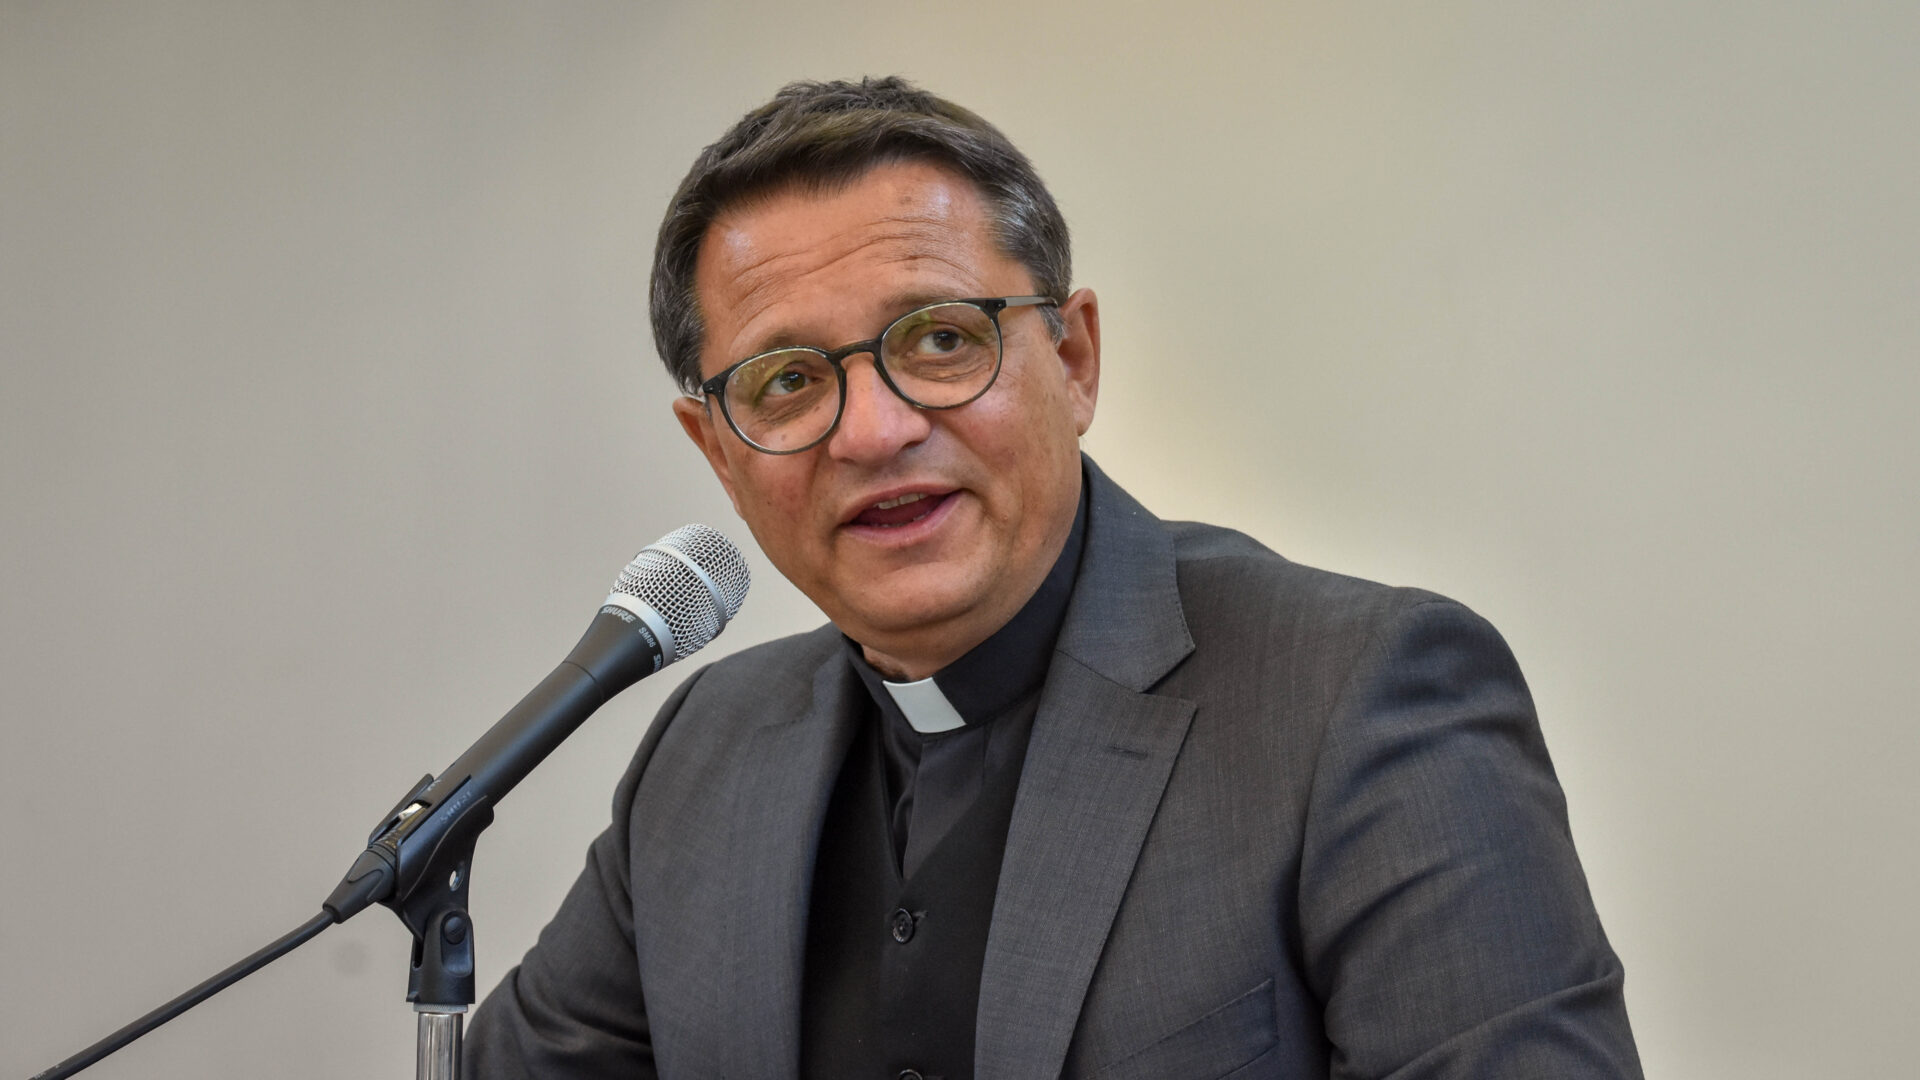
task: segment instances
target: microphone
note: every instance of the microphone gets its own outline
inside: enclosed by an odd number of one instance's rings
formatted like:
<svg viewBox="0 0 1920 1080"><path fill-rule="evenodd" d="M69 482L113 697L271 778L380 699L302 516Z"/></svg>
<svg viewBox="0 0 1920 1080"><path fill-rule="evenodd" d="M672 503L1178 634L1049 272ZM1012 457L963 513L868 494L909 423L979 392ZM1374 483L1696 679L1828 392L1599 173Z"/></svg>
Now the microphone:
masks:
<svg viewBox="0 0 1920 1080"><path fill-rule="evenodd" d="M476 834L492 821L492 808L601 705L632 684L710 643L739 610L749 585L749 569L737 548L718 531L696 523L677 529L641 551L624 570L578 644L557 667L438 777L428 776L394 808L370 837L368 846L322 906L340 923L374 902L402 905L427 873L464 842L468 851ZM453 878L464 879L464 859L460 859Z"/></svg>

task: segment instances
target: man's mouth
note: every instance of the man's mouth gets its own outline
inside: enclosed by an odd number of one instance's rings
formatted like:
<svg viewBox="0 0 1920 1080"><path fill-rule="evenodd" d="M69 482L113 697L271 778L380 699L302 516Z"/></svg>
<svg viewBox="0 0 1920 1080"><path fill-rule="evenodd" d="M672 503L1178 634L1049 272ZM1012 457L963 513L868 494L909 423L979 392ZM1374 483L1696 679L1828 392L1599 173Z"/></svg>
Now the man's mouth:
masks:
<svg viewBox="0 0 1920 1080"><path fill-rule="evenodd" d="M938 508L952 493L939 494L916 492L877 502L858 513L849 523L854 525L887 528L899 527L924 518Z"/></svg>

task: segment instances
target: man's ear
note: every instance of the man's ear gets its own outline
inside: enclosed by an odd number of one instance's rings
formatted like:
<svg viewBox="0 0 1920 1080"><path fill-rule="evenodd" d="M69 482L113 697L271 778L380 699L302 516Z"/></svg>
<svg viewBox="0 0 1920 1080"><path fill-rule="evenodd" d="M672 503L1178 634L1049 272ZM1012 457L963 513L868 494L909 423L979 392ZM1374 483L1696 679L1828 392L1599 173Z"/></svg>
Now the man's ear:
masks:
<svg viewBox="0 0 1920 1080"><path fill-rule="evenodd" d="M680 397L672 406L676 418L689 438L702 452L739 515L740 506L734 485L730 463L726 459L721 442L722 437L709 403L689 397Z"/></svg>
<svg viewBox="0 0 1920 1080"><path fill-rule="evenodd" d="M1097 401L1100 371L1100 331L1097 298L1091 289L1083 288L1073 293L1057 310L1066 328L1056 347L1066 378L1066 387L1078 434L1083 436L1091 425Z"/></svg>

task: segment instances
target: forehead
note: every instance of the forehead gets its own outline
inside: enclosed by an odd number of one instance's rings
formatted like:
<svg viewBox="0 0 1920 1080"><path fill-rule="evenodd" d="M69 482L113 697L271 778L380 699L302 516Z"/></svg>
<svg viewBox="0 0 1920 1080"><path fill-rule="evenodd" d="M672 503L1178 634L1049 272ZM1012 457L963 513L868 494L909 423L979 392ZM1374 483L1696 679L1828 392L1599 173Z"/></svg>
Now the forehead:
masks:
<svg viewBox="0 0 1920 1080"><path fill-rule="evenodd" d="M901 303L922 299L988 294L989 281L1005 274L1008 262L991 241L986 204L972 183L940 166L919 162L900 162L875 167L844 186L820 193L799 188L782 190L722 213L708 229L696 264L695 283L707 329L703 360L744 355L784 334L827 333L857 322L861 336L878 328L863 325ZM834 343L824 338L787 343Z"/></svg>

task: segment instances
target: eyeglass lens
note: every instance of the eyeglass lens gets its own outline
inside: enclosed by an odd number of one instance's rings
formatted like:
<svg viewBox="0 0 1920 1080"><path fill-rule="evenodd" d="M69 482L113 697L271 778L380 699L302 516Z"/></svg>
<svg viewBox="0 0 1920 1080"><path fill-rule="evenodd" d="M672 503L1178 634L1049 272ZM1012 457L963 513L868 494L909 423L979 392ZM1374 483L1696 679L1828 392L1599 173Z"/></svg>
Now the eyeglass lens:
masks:
<svg viewBox="0 0 1920 1080"><path fill-rule="evenodd" d="M1000 336L995 322L987 312L972 304L948 303L915 310L892 323L881 336L879 361L901 395L914 404L930 408L948 408L967 403L981 394L994 379L1000 358ZM725 408L742 435L766 449L778 451L801 448L823 437L837 421L841 402L839 378L825 354L815 349L797 348L769 352L736 367L725 386Z"/></svg>

